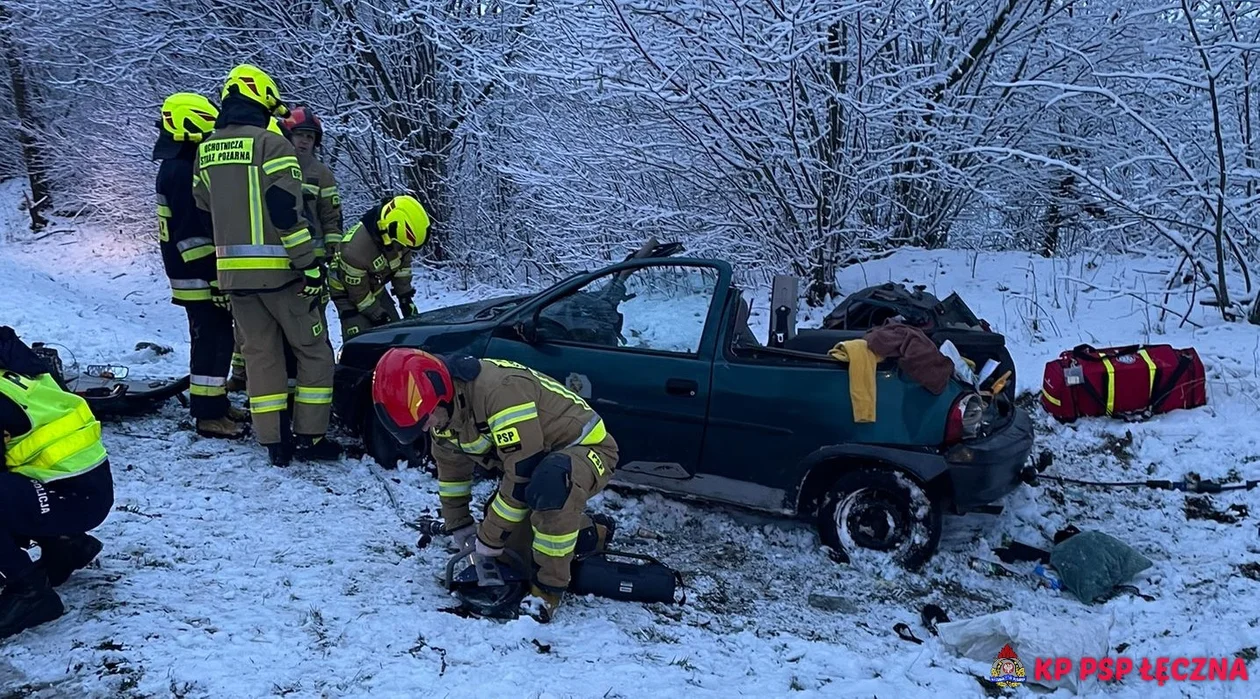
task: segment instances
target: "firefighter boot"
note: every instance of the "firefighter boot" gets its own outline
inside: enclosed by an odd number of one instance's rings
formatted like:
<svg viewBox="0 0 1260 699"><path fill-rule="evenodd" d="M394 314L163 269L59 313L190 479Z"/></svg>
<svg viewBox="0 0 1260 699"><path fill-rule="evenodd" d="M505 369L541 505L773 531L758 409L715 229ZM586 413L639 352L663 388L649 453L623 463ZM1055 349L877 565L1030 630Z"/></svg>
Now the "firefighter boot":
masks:
<svg viewBox="0 0 1260 699"><path fill-rule="evenodd" d="M291 428L289 411L285 410L280 412L280 442L265 445L268 451L271 464L278 467L286 467L290 465L294 452L294 442Z"/></svg>
<svg viewBox="0 0 1260 699"><path fill-rule="evenodd" d="M207 419L203 418L196 421L196 431L200 436L210 438L237 439L245 435L245 427L229 417L221 417L223 418Z"/></svg>
<svg viewBox="0 0 1260 699"><path fill-rule="evenodd" d="M79 534L46 539L39 539L38 543L41 549L41 557L37 564L46 573L49 583L53 588L65 583L73 571L84 568L93 561L103 548L102 542L95 537L87 534Z"/></svg>
<svg viewBox="0 0 1260 699"><path fill-rule="evenodd" d="M337 442L327 437L314 437L307 435L297 435L296 442L295 456L299 459L307 461L335 461L341 458L344 453L344 448Z"/></svg>
<svg viewBox="0 0 1260 699"><path fill-rule="evenodd" d="M237 422L246 423L250 422L251 418L250 414L248 411L233 405L229 404L226 417Z"/></svg>
<svg viewBox="0 0 1260 699"><path fill-rule="evenodd" d="M268 452L270 463L274 466L283 468L290 465L292 457L292 446L286 443L282 442L266 445Z"/></svg>
<svg viewBox="0 0 1260 699"><path fill-rule="evenodd" d="M60 598L50 585L46 572L42 568L35 566L19 576L7 581L4 590L0 594L0 638L6 638L33 627L59 618L64 612L64 606Z"/></svg>
<svg viewBox="0 0 1260 699"><path fill-rule="evenodd" d="M531 585L529 594L523 599L520 605L521 611L543 624L549 623L554 617L563 600L564 590L558 590L535 582Z"/></svg>

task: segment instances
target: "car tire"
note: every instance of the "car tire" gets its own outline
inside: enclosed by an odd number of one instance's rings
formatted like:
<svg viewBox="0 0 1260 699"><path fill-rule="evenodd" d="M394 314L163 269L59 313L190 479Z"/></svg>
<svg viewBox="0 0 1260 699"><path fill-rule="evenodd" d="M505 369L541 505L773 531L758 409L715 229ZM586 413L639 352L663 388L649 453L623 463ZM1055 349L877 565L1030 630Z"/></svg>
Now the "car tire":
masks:
<svg viewBox="0 0 1260 699"><path fill-rule="evenodd" d="M369 414L366 419L363 433L364 451L378 464L387 469L393 469L397 467L398 462L404 455L399 444L385 429L374 415Z"/></svg>
<svg viewBox="0 0 1260 699"><path fill-rule="evenodd" d="M892 468L864 467L845 472L838 477L824 497L817 524L822 542L833 550L835 558L841 562L852 563L855 558L889 560L907 569L916 571L929 560L938 547L942 529L942 505L915 479L901 471Z"/></svg>

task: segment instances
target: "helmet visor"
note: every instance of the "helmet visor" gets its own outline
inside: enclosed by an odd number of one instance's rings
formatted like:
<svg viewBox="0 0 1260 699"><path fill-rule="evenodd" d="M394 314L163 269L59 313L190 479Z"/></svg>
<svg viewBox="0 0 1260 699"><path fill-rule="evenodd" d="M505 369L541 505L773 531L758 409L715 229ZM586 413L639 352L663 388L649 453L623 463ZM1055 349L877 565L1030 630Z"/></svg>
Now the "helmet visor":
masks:
<svg viewBox="0 0 1260 699"><path fill-rule="evenodd" d="M396 419L383 403L375 403L374 407L379 423L402 445L414 444L423 437L428 427L430 420L430 414L421 415L417 422L408 424Z"/></svg>

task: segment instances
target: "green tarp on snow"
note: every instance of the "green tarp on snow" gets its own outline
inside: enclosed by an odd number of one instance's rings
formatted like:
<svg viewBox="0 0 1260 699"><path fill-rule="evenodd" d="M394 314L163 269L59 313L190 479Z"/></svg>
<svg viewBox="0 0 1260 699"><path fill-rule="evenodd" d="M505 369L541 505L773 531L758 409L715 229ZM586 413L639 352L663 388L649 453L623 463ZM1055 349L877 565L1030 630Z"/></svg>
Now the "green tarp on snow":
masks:
<svg viewBox="0 0 1260 699"><path fill-rule="evenodd" d="M1086 531L1075 535L1054 547L1049 561L1059 575L1060 583L1083 603L1090 604L1109 595L1117 586L1126 584L1135 576L1153 565L1151 561L1128 545L1111 536L1100 532Z"/></svg>

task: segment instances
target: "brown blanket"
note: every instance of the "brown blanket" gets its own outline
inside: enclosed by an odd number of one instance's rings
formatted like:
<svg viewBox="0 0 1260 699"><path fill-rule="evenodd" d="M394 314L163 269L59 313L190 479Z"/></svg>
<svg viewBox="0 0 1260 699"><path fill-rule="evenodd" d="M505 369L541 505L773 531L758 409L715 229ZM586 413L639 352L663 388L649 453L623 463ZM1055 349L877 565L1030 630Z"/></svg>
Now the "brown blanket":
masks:
<svg viewBox="0 0 1260 699"><path fill-rule="evenodd" d="M867 347L878 356L899 358L899 365L911 379L922 385L934 395L941 395L947 386L954 369L952 361L941 353L933 341L917 328L899 323L889 323L867 331L865 335Z"/></svg>

